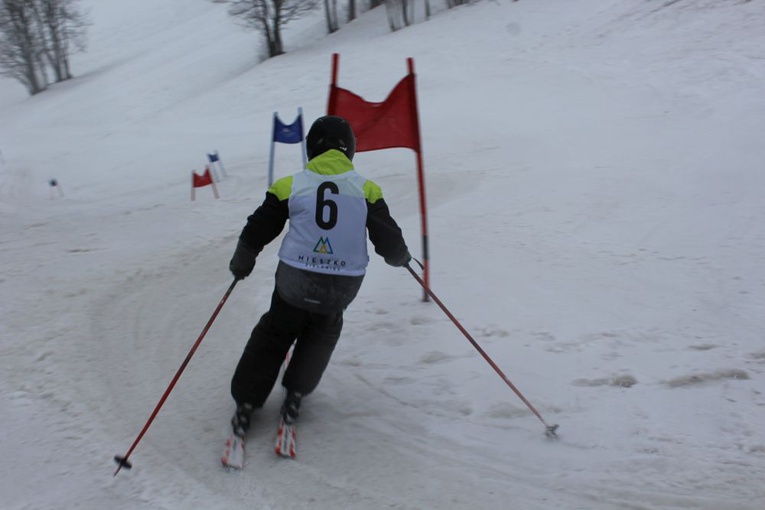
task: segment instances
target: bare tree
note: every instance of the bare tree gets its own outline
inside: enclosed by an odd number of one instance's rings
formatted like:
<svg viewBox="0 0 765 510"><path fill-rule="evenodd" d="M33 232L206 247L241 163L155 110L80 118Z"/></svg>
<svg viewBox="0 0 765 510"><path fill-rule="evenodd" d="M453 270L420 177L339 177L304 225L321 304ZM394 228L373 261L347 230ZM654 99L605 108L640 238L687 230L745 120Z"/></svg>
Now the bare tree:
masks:
<svg viewBox="0 0 765 510"><path fill-rule="evenodd" d="M44 41L44 53L49 65L53 71L57 82L66 80L72 77L69 63L70 45L74 45L77 50L81 51L85 50L85 30L89 24L85 16L77 7L78 0L38 0L33 3L38 26L40 27L41 37Z"/></svg>
<svg viewBox="0 0 765 510"><path fill-rule="evenodd" d="M324 0L325 9L325 13L328 33L333 33L339 30L339 24L337 10L337 0Z"/></svg>
<svg viewBox="0 0 765 510"><path fill-rule="evenodd" d="M284 50L281 35L281 28L290 21L297 19L315 8L318 4L318 0L230 0L229 14L243 20L245 26L261 32L267 44L269 58L283 54Z"/></svg>
<svg viewBox="0 0 765 510"><path fill-rule="evenodd" d="M348 0L348 6L347 21L350 22L357 18L359 12L362 12L366 10L370 10L380 6L384 4L385 0L367 0L361 3L356 0Z"/></svg>
<svg viewBox="0 0 765 510"><path fill-rule="evenodd" d="M11 77L24 85L31 96L45 90L49 84L48 70L52 70L56 83L72 78L69 61L70 50L72 45L78 50L83 50L85 46L85 32L88 22L76 5L79 0L0 0L0 74Z"/></svg>
<svg viewBox="0 0 765 510"><path fill-rule="evenodd" d="M348 0L348 14L347 21L350 22L356 19L356 0Z"/></svg>
<svg viewBox="0 0 765 510"><path fill-rule="evenodd" d="M41 56L42 43L36 29L32 3L27 0L0 0L0 74L10 77L22 83L31 96L47 89L48 82Z"/></svg>
<svg viewBox="0 0 765 510"><path fill-rule="evenodd" d="M415 1L413 0L384 0L388 17L390 27L393 32L404 27L412 24L413 20L413 9Z"/></svg>

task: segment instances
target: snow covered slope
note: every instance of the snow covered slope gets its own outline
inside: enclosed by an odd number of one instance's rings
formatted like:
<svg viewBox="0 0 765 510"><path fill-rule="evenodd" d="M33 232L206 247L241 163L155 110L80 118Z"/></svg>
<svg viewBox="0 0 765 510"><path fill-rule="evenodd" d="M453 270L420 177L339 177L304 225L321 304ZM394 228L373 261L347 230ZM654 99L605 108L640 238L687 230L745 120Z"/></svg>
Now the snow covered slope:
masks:
<svg viewBox="0 0 765 510"><path fill-rule="evenodd" d="M765 30L765 5L761 1L485 0L438 14L393 34L380 7L325 38L321 13L287 28L287 54L258 64L257 35L239 30L220 3L198 0L84 0L93 20L88 52L74 58L75 79L28 99L16 83L0 80L0 491L3 509L460 509L695 509L758 510L765 507L765 325L765 172ZM127 451L232 279L227 268L239 231L265 194L272 113L289 122L302 106L308 122L325 112L333 52L340 53L339 85L377 102L406 74L406 57L415 58L427 181L433 290L549 422L560 424L560 441L547 441L542 424L497 376L435 304L421 302L422 291L408 273L373 258L361 294L347 312L343 336L321 386L303 404L297 460L278 459L272 451L280 389L255 418L244 472L227 474L218 463L233 407L228 382L251 328L270 301L278 242L264 250L251 277L239 284L132 458L134 469L114 477L112 455ZM356 167L380 185L416 256L421 252L414 155L409 150L358 153ZM219 201L205 188L190 202L189 173L202 168L210 151L219 150L228 176L219 183ZM276 175L292 174L301 164L296 147L279 145ZM57 178L64 196L47 184Z"/></svg>

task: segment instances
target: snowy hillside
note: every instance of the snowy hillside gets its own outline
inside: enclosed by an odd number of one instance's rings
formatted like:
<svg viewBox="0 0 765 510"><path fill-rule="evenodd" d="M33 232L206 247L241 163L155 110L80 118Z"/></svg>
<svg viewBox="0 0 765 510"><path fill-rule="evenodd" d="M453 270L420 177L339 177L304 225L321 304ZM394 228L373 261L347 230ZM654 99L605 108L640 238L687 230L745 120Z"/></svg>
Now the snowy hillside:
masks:
<svg viewBox="0 0 765 510"><path fill-rule="evenodd" d="M322 14L287 27L287 54L258 64L257 35L238 28L221 4L203 0L82 0L92 19L88 52L73 59L74 79L29 99L17 83L0 80L0 491L3 509L468 509L654 509L759 510L765 507L765 199L765 94L765 3L758 0L482 0L390 34L384 9L377 8L325 38ZM238 284L159 415L131 457L134 468L114 476L113 455L126 453L232 280L227 265L247 216L261 203L266 188L272 113L290 122L302 106L308 122L324 113L334 52L340 53L339 85L377 102L406 74L406 57L415 58L426 175L433 290L549 423L560 424L558 442L545 439L543 425L502 381L435 304L421 302L422 290L409 274L373 257L360 295L346 312L344 332L320 387L303 404L297 460L279 459L272 453L280 389L255 417L244 471L227 473L218 463L234 405L227 386L251 328L270 303L278 241L264 250L251 277ZM353 160L358 170L379 184L416 257L421 251L414 153L404 149L361 153ZM218 183L219 200L205 187L190 201L190 171L200 171L213 150L218 150L228 175ZM296 146L278 145L276 176L297 172L302 162Z"/></svg>

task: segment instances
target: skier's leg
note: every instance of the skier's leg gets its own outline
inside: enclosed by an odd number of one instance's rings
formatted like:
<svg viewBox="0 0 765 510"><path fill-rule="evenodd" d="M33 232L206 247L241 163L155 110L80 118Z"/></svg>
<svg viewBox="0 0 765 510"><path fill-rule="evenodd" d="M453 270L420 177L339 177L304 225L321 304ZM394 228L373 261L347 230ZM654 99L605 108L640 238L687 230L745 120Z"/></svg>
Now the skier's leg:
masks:
<svg viewBox="0 0 765 510"><path fill-rule="evenodd" d="M289 364L283 378L282 383L289 393L297 393L304 396L314 391L327 367L336 344L340 336L343 324L343 312L338 312L331 314L323 314L311 313L303 329L299 335Z"/></svg>
<svg viewBox="0 0 765 510"><path fill-rule="evenodd" d="M307 313L284 302L275 291L272 296L271 308L261 318L255 327L240 359L231 382L231 393L238 405L249 404L254 408L262 408L275 383L281 366L291 346L308 316Z"/></svg>

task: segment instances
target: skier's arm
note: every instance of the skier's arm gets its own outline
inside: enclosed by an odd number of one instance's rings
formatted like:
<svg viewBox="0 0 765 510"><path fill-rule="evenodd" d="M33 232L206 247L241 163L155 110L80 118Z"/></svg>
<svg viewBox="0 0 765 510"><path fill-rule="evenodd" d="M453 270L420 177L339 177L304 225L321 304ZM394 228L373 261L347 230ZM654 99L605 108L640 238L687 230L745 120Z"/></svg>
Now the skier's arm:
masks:
<svg viewBox="0 0 765 510"><path fill-rule="evenodd" d="M245 243L257 256L264 247L276 238L282 231L289 216L288 199L281 200L273 193L269 190L263 203L248 217L247 222L240 235L239 240Z"/></svg>
<svg viewBox="0 0 765 510"><path fill-rule="evenodd" d="M387 205L379 191L379 195L374 193L367 193L367 220L366 224L370 240L375 248L375 252L383 257L388 264L397 267L405 265L411 258L400 228L391 216Z"/></svg>
<svg viewBox="0 0 765 510"><path fill-rule="evenodd" d="M256 258L263 248L280 234L284 227L289 215L287 199L280 200L277 195L269 190L263 203L253 214L249 216L246 224L240 235L238 244L229 266L230 270L237 279L243 279L250 275L254 267Z"/></svg>

